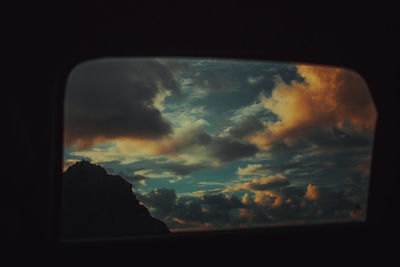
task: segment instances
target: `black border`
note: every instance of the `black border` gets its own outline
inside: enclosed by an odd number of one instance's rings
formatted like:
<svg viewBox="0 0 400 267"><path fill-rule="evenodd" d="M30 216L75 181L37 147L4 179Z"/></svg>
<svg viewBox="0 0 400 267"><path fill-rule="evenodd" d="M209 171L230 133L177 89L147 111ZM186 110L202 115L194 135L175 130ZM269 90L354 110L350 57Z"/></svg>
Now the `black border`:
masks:
<svg viewBox="0 0 400 267"><path fill-rule="evenodd" d="M297 243L303 239L315 241L313 248L319 248L316 242L332 248L333 244L328 239L347 242L349 236L359 236L354 246L369 247L374 246L371 238L391 237L397 231L395 215L398 201L396 194L398 179L396 158L399 146L396 92L399 88L399 23L393 19L394 12L386 10L377 17L378 11L372 10L356 17L349 11L344 16L340 13L303 13L299 10L269 9L196 10L182 11L163 9L145 11L130 7L119 13L113 13L105 6L101 5L81 10L70 9L23 17L21 24L17 26L13 56L17 58L11 66L16 70L12 78L14 87L7 92L7 98L5 124L10 125L9 142L5 150L9 156L5 176L10 177L11 193L8 199L12 205L6 220L5 240L51 245L61 249L141 247L151 246L184 248L189 245L198 248L207 243L211 247L225 246L233 248L241 242L251 242L254 249L256 242L268 239L283 245L287 242ZM64 90L69 71L80 62L91 59L110 56L159 56L212 57L268 60L333 65L355 70L366 80L378 110L378 120L372 165L367 222L295 227L272 228L204 233L191 233L176 237L69 243L60 243L58 239L60 182L61 178L63 102ZM298 250L305 249L299 244Z"/></svg>

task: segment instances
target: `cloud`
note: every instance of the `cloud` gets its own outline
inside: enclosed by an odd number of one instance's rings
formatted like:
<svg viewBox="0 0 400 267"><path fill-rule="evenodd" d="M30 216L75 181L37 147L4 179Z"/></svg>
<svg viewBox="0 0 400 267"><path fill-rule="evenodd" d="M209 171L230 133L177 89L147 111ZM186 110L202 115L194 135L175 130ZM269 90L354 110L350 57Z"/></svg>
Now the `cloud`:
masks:
<svg viewBox="0 0 400 267"><path fill-rule="evenodd" d="M210 113L206 110L206 106L193 106L185 102L185 103L179 105L173 104L168 105L167 109L163 111L163 116L169 120L175 128L186 128L191 125L208 125L207 121L203 119L203 118Z"/></svg>
<svg viewBox="0 0 400 267"><path fill-rule="evenodd" d="M157 142L154 147L156 154L161 155L177 155L186 152L194 152L193 150L197 149L201 149L206 146L207 146L212 142L213 138L211 135L204 131L203 127L203 122L198 121L195 123L189 123L180 128L175 128L174 134Z"/></svg>
<svg viewBox="0 0 400 267"><path fill-rule="evenodd" d="M86 62L77 66L70 75L67 86L65 101L65 139L66 145L74 145L81 149L88 148L97 143L103 143L110 139L122 138L138 138L151 139L163 137L171 133L172 129L170 123L164 119L160 111L164 98L170 93L180 94L180 86L166 67L154 60L128 59L101 59Z"/></svg>
<svg viewBox="0 0 400 267"><path fill-rule="evenodd" d="M248 105L240 108L233 111L233 114L230 119L235 123L239 123L246 117L259 117L260 114L264 114L266 110L263 104L261 101L256 101Z"/></svg>
<svg viewBox="0 0 400 267"><path fill-rule="evenodd" d="M244 158L252 157L257 153L259 149L255 145L248 143L244 143L233 140L227 137L218 137L214 139L212 144L210 148L211 150L211 155L215 157L218 160L222 162L228 162Z"/></svg>
<svg viewBox="0 0 400 267"><path fill-rule="evenodd" d="M119 175L128 181L132 183L144 183L149 177L142 175L138 174L128 175L124 173L121 172Z"/></svg>
<svg viewBox="0 0 400 267"><path fill-rule="evenodd" d="M158 169L148 169L144 168L146 169L142 169L135 171L135 174L145 176L152 179L157 178L171 178L175 177L175 174L171 172ZM158 167L157 163L153 163L155 164L152 164L152 167L156 168Z"/></svg>
<svg viewBox="0 0 400 267"><path fill-rule="evenodd" d="M286 175L290 178L293 178L292 172L300 171L303 173L316 173L324 170L328 170L336 167L340 163L322 159L315 159L309 160L296 160L296 161L279 164L267 165L269 164L248 164L245 168L238 167L237 174L242 177L261 177L273 174L274 173L282 173ZM349 166L340 166L344 168Z"/></svg>
<svg viewBox="0 0 400 267"><path fill-rule="evenodd" d="M254 91L258 91L263 90L268 91L273 89L273 80L270 78L280 73L282 76L284 81L290 81L299 78L295 67L291 64L274 63L270 62L268 63L260 61L232 60L210 59L206 60L193 62L191 72L193 73L190 77L192 80L194 86L208 91L227 92L233 92L238 91L244 88Z"/></svg>
<svg viewBox="0 0 400 267"><path fill-rule="evenodd" d="M249 116L245 118L240 123L230 128L229 133L233 138L237 139L241 139L245 137L260 131L264 129L265 127L263 123L259 120L253 116Z"/></svg>
<svg viewBox="0 0 400 267"><path fill-rule="evenodd" d="M176 204L177 196L174 189L161 188L153 190L146 194L142 194L136 193L140 201L154 213L154 216L161 217L168 216L173 212L175 204Z"/></svg>
<svg viewBox="0 0 400 267"><path fill-rule="evenodd" d="M311 200L318 200L320 197L320 190L318 186L314 186L310 184L308 184L306 193L305 198Z"/></svg>
<svg viewBox="0 0 400 267"><path fill-rule="evenodd" d="M359 220L365 218L365 205L361 205L352 192L344 190L333 190L326 187L314 185L308 185L305 189L301 186L289 186L277 183L266 190L256 190L245 193L241 198L237 196L223 193L211 194L204 192L195 196L178 196L173 189L156 189L148 193L138 194L138 198L150 211L152 215L164 221L175 231L182 229L203 230L207 229L230 228L272 225L276 224L309 223L317 221L344 220ZM251 188L250 184L245 188Z"/></svg>
<svg viewBox="0 0 400 267"><path fill-rule="evenodd" d="M264 191L271 190L275 188L286 186L290 184L286 177L280 174L276 174L278 175L273 175L266 177L257 178L253 178L250 182L246 182L240 183L234 186L229 186L222 192L234 192L243 190L258 191Z"/></svg>
<svg viewBox="0 0 400 267"><path fill-rule="evenodd" d="M234 140L230 137L216 137L211 135L204 130L201 124L197 125L193 125L189 124L183 128L176 129L173 135L161 139L157 142L150 142L144 143L143 149L147 150L148 154L161 156L167 156L175 162L166 164L163 166L179 173L189 173L188 170L195 170L203 168L207 169L220 164L254 156L258 151L257 146L246 142L242 142ZM137 149L139 146L133 146Z"/></svg>
<svg viewBox="0 0 400 267"><path fill-rule="evenodd" d="M220 194L208 195L204 195L200 197L178 197L173 189L161 188L163 189L157 189L145 194L137 194L138 198L145 206L149 208L153 216L161 219L171 226L177 227L174 229L185 228L201 228L214 226L215 227L228 225L235 222L236 218L231 212L245 206L238 197L234 196Z"/></svg>
<svg viewBox="0 0 400 267"><path fill-rule="evenodd" d="M262 169L263 165L259 164L248 164L247 167L243 168L238 167L237 174L241 176L252 175L250 176L259 175L263 175L258 173L259 170Z"/></svg>
<svg viewBox="0 0 400 267"><path fill-rule="evenodd" d="M199 170L201 170L213 168L214 167L208 164L188 164L176 162L169 162L167 163L158 164L161 168L169 170L173 172L174 174L182 176L190 174L194 171Z"/></svg>
<svg viewBox="0 0 400 267"><path fill-rule="evenodd" d="M309 223L336 220L346 220L361 219L365 218L365 205L361 206L358 201L353 199L354 195L343 190L334 190L324 187L313 185L309 185L305 191L302 187L294 186L287 186L265 191L257 191L251 194L247 193L242 197L242 201L245 205L242 212L244 219L254 223L254 214L264 215L264 219L257 221L263 224L277 224L288 223L295 224L300 223L305 224ZM265 215L268 217L265 221Z"/></svg>
<svg viewBox="0 0 400 267"><path fill-rule="evenodd" d="M309 216L328 219L338 217L349 219L354 219L355 215L353 211L362 209L361 208L359 200L357 196L353 194L346 193L346 190L335 190L324 187L309 184L302 204L304 209L308 209ZM359 211L358 213L363 213L363 211ZM361 210L365 211L365 207Z"/></svg>
<svg viewBox="0 0 400 267"><path fill-rule="evenodd" d="M155 140L124 138L117 139L108 145L102 148L93 147L87 150L72 152L72 155L90 157L93 162L102 162L119 161L123 164L128 164L145 160L152 160L153 167L164 169L172 172L177 175L188 175L194 171L205 169L214 169L219 167L225 163L252 157L258 152L257 146L246 142L242 142L234 140L230 137L216 137L206 132L203 128L201 123L196 124L188 124L181 128L175 129L174 133L165 137Z"/></svg>
<svg viewBox="0 0 400 267"><path fill-rule="evenodd" d="M373 132L377 115L375 107L366 85L362 78L357 74L351 71L337 68L317 66L298 65L297 68L299 74L304 78L304 82L293 81L288 84L277 78L275 87L270 97L260 94L260 100L266 109L270 110L279 116L280 121L268 123L266 130L260 133L255 134L250 140L261 148L268 150L274 142L282 141L289 145L304 137L309 133L318 128L328 130L335 127L349 133L355 133L365 135L369 135Z"/></svg>

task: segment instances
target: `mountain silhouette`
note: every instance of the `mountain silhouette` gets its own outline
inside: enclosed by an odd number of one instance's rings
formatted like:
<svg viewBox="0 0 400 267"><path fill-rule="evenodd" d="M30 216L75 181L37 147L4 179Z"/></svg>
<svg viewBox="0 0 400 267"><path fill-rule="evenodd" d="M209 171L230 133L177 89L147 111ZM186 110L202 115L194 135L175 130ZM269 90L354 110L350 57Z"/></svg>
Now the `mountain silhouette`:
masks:
<svg viewBox="0 0 400 267"><path fill-rule="evenodd" d="M112 175L108 174L105 169L98 165L92 164L88 161L82 160L69 167L63 174L63 186L62 203L61 226L61 236L64 238L93 238L116 237L135 235L160 234L165 234L170 233L169 228L161 221L151 216L146 207L140 204L132 190L132 185L120 176Z"/></svg>

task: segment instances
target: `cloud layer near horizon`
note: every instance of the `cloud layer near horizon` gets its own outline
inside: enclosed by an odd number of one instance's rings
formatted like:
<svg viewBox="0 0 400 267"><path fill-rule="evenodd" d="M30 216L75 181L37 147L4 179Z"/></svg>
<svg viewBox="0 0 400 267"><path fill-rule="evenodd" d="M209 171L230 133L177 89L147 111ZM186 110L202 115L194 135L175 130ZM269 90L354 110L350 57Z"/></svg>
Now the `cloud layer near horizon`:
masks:
<svg viewBox="0 0 400 267"><path fill-rule="evenodd" d="M360 206L358 199L352 198L350 192L332 190L309 184L305 189L301 187L290 187L283 185L267 188L259 188L253 193L245 193L242 198L227 194L205 194L199 197L178 196L174 189L160 188L144 194L137 194L140 201L146 206L150 208L150 212L156 217L167 223L174 231L234 228L268 225L307 223L323 221L328 219L339 220L362 220L366 213Z"/></svg>

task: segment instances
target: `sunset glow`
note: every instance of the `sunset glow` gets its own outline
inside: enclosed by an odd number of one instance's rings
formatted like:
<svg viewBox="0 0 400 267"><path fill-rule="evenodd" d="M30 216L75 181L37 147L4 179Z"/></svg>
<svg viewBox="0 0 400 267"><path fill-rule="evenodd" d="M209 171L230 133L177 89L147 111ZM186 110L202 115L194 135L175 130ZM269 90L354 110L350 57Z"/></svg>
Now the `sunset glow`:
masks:
<svg viewBox="0 0 400 267"><path fill-rule="evenodd" d="M212 59L160 58L107 58L82 63L71 72L66 91L64 141L64 171L77 161L84 159L102 166L109 174L120 175L133 185L134 193L153 216L165 222L172 231L241 228L286 224L365 220L371 156L377 112L365 81L357 73L343 68L289 63Z"/></svg>

